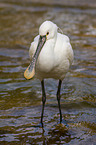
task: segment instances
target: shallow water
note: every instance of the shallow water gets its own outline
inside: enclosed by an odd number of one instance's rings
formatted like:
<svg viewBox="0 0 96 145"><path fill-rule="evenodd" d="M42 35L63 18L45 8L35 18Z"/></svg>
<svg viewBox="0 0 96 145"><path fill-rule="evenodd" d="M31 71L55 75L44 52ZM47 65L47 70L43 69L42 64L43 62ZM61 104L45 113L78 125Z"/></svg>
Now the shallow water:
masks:
<svg viewBox="0 0 96 145"><path fill-rule="evenodd" d="M8 2L7 0L1 0L0 3L0 70L0 135L0 144L8 145L23 144L29 145L38 144L58 144L75 145L79 144L96 145L96 4L95 0L85 2L79 3L81 2L72 0L70 4L67 0L53 1L50 2L41 0L34 1L28 0L29 1L24 0L20 2L16 1L16 0ZM59 124L58 125L59 120L58 105L57 106L56 95L57 85L58 81L51 79L45 80L47 99L45 108L44 121L44 129L33 126L38 124L40 120L41 108L42 105L41 100L41 88L40 81L36 79L32 80L27 80L23 77L23 73L26 68L29 64L29 57L28 52L30 44L35 36L38 34L38 28L42 22L47 19L54 22L62 29L64 33L70 37L72 46L74 50L75 58L74 62L62 85L61 100L62 112L63 116L67 121L69 128L67 129Z"/></svg>

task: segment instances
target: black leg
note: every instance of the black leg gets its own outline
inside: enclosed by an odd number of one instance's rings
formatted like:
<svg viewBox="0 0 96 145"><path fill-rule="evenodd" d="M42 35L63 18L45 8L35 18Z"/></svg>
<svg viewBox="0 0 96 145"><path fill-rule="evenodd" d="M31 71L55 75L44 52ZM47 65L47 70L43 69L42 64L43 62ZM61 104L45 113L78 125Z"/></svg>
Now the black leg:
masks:
<svg viewBox="0 0 96 145"><path fill-rule="evenodd" d="M59 81L57 93L57 98L59 110L60 116L60 124L62 121L62 116L61 109L60 100L61 96L60 98L60 93L62 81L60 79Z"/></svg>
<svg viewBox="0 0 96 145"><path fill-rule="evenodd" d="M42 128L43 126L43 120L44 108L46 100L46 95L44 85L44 80L41 81L42 93L42 108L41 119L41 123L40 121Z"/></svg>

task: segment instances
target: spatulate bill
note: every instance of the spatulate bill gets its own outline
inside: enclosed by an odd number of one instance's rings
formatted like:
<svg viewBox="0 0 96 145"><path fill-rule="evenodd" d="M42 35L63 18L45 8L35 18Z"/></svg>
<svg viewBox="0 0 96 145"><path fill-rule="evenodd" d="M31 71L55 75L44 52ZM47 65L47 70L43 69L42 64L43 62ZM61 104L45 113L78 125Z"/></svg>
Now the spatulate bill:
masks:
<svg viewBox="0 0 96 145"><path fill-rule="evenodd" d="M27 68L24 73L24 77L27 79L30 79L34 77L35 73L35 66L39 55L42 48L46 41L46 36L44 35L45 36L40 36L37 48L31 62L30 63L30 64Z"/></svg>

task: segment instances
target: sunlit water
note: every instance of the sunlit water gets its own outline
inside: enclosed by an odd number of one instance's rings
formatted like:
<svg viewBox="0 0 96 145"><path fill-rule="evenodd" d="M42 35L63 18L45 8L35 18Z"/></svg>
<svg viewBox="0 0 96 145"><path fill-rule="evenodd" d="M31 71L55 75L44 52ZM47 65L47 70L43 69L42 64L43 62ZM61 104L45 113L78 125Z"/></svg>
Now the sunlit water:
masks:
<svg viewBox="0 0 96 145"><path fill-rule="evenodd" d="M87 4L88 7L86 7L86 3L80 5L75 3L70 3L62 1L51 1L49 4L47 1L43 2L43 0L37 1L37 2L29 0L28 2L25 0L18 2L16 0L8 2L2 0L0 3L0 70L0 135L0 144L5 145L14 144L24 144L28 145L39 144L60 144L75 145L79 144L96 145L96 6L96 2ZM47 99L45 108L44 119L44 129L33 126L38 124L40 120L41 110L42 105L41 100L41 88L40 81L35 79L33 80L27 80L23 77L23 73L26 68L29 64L29 58L28 51L30 44L35 36L38 34L38 28L42 22L47 19L54 22L62 29L64 33L70 37L74 52L75 58L73 65L62 84L61 99L62 112L63 116L67 121L69 127L67 130L64 126L58 125L59 119L59 114L58 107L56 99L56 93L58 81L51 79L45 80Z"/></svg>

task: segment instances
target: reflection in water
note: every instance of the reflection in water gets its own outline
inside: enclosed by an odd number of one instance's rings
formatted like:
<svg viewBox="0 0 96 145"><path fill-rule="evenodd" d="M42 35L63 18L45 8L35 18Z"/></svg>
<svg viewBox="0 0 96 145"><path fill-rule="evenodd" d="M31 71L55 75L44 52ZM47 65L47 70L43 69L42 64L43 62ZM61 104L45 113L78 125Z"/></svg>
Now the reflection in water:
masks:
<svg viewBox="0 0 96 145"><path fill-rule="evenodd" d="M6 134L6 136L2 136L5 138L5 142L7 139L12 142L13 141L17 142L20 141L22 142L20 143L26 143L24 142L28 143L27 142L31 144L41 143L46 144L52 144L57 143L57 144L61 142L61 138L62 139L62 143L67 143L71 141L71 139L74 139L70 137L72 136L71 135L69 131L63 126L59 124L59 125L53 127L52 129L48 130L48 128L44 127L46 128L42 128L31 126L25 125L27 126L21 126L16 128L14 127L9 128L9 127L5 129L6 128L2 128L0 132L2 134ZM14 131L17 130L16 132ZM8 131L9 130L11 131Z"/></svg>
<svg viewBox="0 0 96 145"><path fill-rule="evenodd" d="M66 129L62 124L60 125L55 126L55 128L51 130L50 130L48 134L49 134L50 138L48 138L47 143L51 144L54 143L58 143L56 144L61 143L61 139L62 139L62 143L67 143L71 141L71 135L68 130L69 129Z"/></svg>
<svg viewBox="0 0 96 145"><path fill-rule="evenodd" d="M47 138L46 137L46 132L43 128L42 131L42 135L38 137L38 143L40 143L40 142L44 144L55 144L56 143L57 144L61 142L61 137L62 139L62 143L67 143L71 141L71 136L67 129L65 127L58 125L56 127L55 125L53 129L52 127L52 129L48 131ZM34 138L33 135L30 137L30 143L35 144L37 141L36 142L37 138ZM42 137L43 140L41 140Z"/></svg>
<svg viewBox="0 0 96 145"><path fill-rule="evenodd" d="M53 1L49 2L45 1L38 1L38 3L34 1L26 1L24 0L20 2L10 0L10 2L5 0L0 2L0 69L0 134L0 144L29 144L66 144L70 145L85 144L93 144L95 145L96 141L96 74L96 21L95 16L96 14L95 1L87 2L87 6L84 0L81 4L73 0L69 3L65 3L65 1ZM33 39L37 34L38 28L44 20L48 19L54 22L61 28L64 33L70 37L72 45L74 50L75 56L75 60L71 69L69 73L66 77L62 86L61 97L61 104L63 117L67 120L69 127L68 129L58 124L59 120L59 112L57 103L56 99L57 81L50 79L45 81L47 97L47 101L45 106L44 123L44 129L33 126L38 124L40 119L41 111L41 88L39 80L34 79L29 81L25 80L23 76L23 72L29 63L28 48Z"/></svg>

